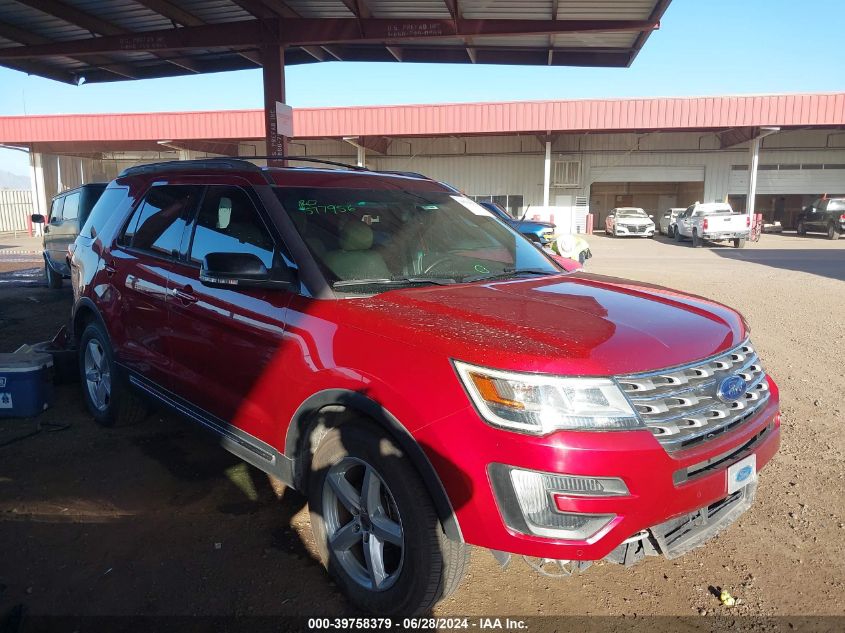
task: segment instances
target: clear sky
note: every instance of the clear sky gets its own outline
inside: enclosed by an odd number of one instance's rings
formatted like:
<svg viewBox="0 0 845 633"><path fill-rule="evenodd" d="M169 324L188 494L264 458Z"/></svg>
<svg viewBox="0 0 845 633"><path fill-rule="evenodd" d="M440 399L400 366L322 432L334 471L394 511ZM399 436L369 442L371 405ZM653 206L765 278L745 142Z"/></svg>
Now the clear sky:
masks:
<svg viewBox="0 0 845 633"><path fill-rule="evenodd" d="M663 18L660 30L653 33L630 69L612 69L415 64L322 63L287 68L287 102L294 107L548 99L845 91L845 53L840 26L845 23L845 0L674 0ZM261 70L164 79L71 86L0 68L0 115L25 114L228 109L262 107ZM28 173L25 154L0 149L0 169L22 174Z"/></svg>

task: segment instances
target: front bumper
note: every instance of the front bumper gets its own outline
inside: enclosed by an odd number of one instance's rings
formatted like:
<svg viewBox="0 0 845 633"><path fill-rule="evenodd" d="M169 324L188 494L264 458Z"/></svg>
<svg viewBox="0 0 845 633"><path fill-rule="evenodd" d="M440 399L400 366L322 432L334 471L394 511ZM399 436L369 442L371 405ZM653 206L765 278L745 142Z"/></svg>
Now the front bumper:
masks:
<svg viewBox="0 0 845 633"><path fill-rule="evenodd" d="M755 416L733 431L683 451L668 453L647 430L623 432L559 432L542 438L493 429L480 420L473 409L466 409L425 428L419 438L423 446L439 446L437 455L428 451L450 498L466 542L489 549L542 558L589 561L620 555L618 548L638 543L637 536L649 530L649 547L665 555L686 551L684 546L669 541L667 522L688 519L691 513L714 507L728 497L726 472L730 466L754 453L759 473L777 451L780 441L777 386L768 378L772 395ZM600 497L555 495L555 503L561 512L614 516L606 526L584 540L564 540L527 534L508 526L490 472L490 464L504 464L521 469L593 477L621 478L630 494ZM717 532L730 524L748 505L733 503L734 512L719 515ZM683 542L695 546L716 532L699 532ZM455 431L460 428L461 440L455 442ZM648 548L640 542L638 546L645 553ZM656 534L665 539L662 547Z"/></svg>
<svg viewBox="0 0 845 633"><path fill-rule="evenodd" d="M616 236L625 236L632 235L630 236L650 237L654 235L655 231L655 226L630 226L618 225L613 229Z"/></svg>

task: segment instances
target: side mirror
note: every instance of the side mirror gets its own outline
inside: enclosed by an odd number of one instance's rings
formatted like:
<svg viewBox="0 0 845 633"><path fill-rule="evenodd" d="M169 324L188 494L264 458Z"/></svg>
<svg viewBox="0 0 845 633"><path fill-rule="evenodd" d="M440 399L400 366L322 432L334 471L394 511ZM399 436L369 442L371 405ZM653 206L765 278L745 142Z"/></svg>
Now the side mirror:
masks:
<svg viewBox="0 0 845 633"><path fill-rule="evenodd" d="M651 214L647 216L650 217L648 218L653 219L654 217L654 215Z"/></svg>
<svg viewBox="0 0 845 633"><path fill-rule="evenodd" d="M287 268L274 269L272 274L255 254L243 253L220 252L209 253L204 257L200 272L200 280L205 286L230 289L244 288L289 289L295 281Z"/></svg>
<svg viewBox="0 0 845 633"><path fill-rule="evenodd" d="M46 223L46 221L45 217L41 214L33 214L32 213L31 218L32 223L37 224L42 224Z"/></svg>

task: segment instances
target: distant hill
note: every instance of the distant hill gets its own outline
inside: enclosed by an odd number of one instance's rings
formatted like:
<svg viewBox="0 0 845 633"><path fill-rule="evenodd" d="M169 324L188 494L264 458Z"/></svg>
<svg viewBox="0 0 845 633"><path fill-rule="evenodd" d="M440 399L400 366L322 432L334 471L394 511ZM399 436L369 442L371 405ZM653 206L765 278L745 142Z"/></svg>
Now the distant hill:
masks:
<svg viewBox="0 0 845 633"><path fill-rule="evenodd" d="M6 171L0 170L0 189L15 189L30 190L30 180L28 176L23 176Z"/></svg>

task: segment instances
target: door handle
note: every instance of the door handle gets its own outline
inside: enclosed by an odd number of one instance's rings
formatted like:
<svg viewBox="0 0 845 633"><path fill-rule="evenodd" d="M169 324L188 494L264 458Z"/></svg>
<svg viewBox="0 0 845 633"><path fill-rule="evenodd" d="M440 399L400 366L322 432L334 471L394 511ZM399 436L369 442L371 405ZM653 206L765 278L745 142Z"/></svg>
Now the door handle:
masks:
<svg viewBox="0 0 845 633"><path fill-rule="evenodd" d="M186 303L194 303L198 301L198 297L192 294L192 289L190 286L186 286L184 289L174 288L170 290L171 296L172 296Z"/></svg>
<svg viewBox="0 0 845 633"><path fill-rule="evenodd" d="M115 267L113 262L112 262L104 264L103 270L107 273L106 274L110 276L114 275L117 271Z"/></svg>

